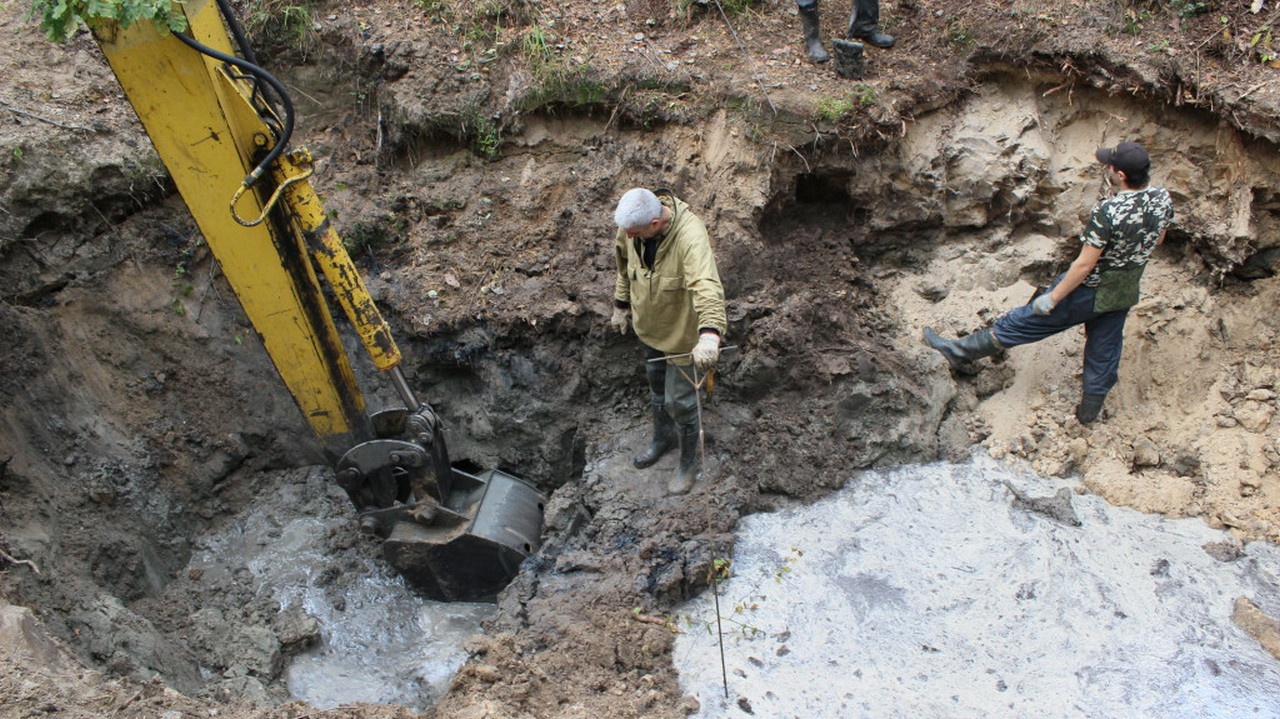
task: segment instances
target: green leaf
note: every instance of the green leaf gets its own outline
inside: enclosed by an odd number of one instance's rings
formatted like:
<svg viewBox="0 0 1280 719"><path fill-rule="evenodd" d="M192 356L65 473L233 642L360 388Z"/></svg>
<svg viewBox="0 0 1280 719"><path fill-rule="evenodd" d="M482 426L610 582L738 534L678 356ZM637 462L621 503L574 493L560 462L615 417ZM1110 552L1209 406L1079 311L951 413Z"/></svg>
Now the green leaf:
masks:
<svg viewBox="0 0 1280 719"><path fill-rule="evenodd" d="M186 16L169 0L33 0L28 18L39 18L40 29L54 42L64 42L83 24L98 22L116 22L126 28L136 21L152 21L161 32L181 32L187 29Z"/></svg>

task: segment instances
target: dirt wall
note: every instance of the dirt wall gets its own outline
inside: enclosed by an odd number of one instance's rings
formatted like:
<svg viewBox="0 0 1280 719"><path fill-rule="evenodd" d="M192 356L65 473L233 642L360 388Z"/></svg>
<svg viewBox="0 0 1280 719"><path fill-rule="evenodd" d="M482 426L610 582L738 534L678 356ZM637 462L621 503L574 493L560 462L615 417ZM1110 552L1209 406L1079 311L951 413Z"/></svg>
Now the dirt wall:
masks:
<svg viewBox="0 0 1280 719"><path fill-rule="evenodd" d="M670 17L643 3L547 7L537 21L563 35L565 62L590 55L603 96L528 108L540 78L514 53L479 63L445 21L358 2L316 20L335 42L282 75L306 96L302 136L324 160L316 180L403 344L410 380L444 417L454 455L530 478L551 494L545 547L501 599L499 616L435 714L442 716L681 716L686 710L670 662L670 629L647 621L704 586L710 560L727 554L740 515L814 498L842 485L858 468L957 456L974 448L1031 463L1044 474L1076 473L1110 501L1229 526L1243 539L1277 534L1275 401L1273 297L1274 149L1266 142L1267 88L1240 98L1239 83L1198 75L1197 103L1170 87L1164 59L1105 51L1123 9L1050 35L1002 19L966 50L952 30L981 28L1000 11L977 5L934 14L907 2L887 7L906 52L874 55L873 74L856 86L796 60L796 21L783 1L764 4L744 43L708 16ZM40 567L6 563L0 596L31 609L54 639L120 684L103 690L108 713L129 716L135 692L174 710L190 706L143 682L165 683L231 716L293 715L303 708L236 706L283 700L279 671L291 633L243 582L206 583L185 569L193 537L272 497L264 488L290 482L309 489L281 514L326 504L315 447L176 197L172 196L87 36L60 48L24 42L5 90L23 109L0 141L0 266L7 326L0 440L0 549ZM689 500L663 496L668 462L639 474L628 465L646 430L638 345L607 330L612 202L630 185L668 185L689 201L711 227L729 299L730 334L718 388L708 403L708 473ZM1079 337L1028 347L974 376L955 376L916 339L924 323L967 332L1020 301L1062 261L1099 189L1091 148L1135 135L1156 155L1156 179L1174 194L1180 220L1131 319L1121 384L1094 430L1073 423ZM349 526L332 527L335 565L354 575L377 568L377 547ZM502 132L495 153L477 145L477 126ZM394 397L365 370L375 409ZM6 5L5 26L15 39L31 29ZM495 29L508 42L537 17ZM46 688L42 700L60 707L79 701ZM849 108L835 118L821 109L842 98ZM396 709L363 708L350 716L396 715Z"/></svg>

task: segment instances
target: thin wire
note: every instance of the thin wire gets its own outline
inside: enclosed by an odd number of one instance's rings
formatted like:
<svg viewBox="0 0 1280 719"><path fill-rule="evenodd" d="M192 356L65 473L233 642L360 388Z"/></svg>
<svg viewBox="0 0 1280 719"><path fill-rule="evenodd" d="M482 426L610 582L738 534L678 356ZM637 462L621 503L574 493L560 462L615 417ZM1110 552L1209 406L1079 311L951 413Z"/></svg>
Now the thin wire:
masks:
<svg viewBox="0 0 1280 719"><path fill-rule="evenodd" d="M718 568L713 558L711 569L711 580L713 588L713 592L717 623L717 632L719 643L719 649L722 672L722 679L724 694L726 700L729 696L727 680L727 673L723 639L723 633L721 625L721 615L718 597Z"/></svg>
<svg viewBox="0 0 1280 719"><path fill-rule="evenodd" d="M686 372L686 368L676 365L681 374L695 389L695 403L698 425L698 454L699 466L705 468L705 449L702 416L702 404L700 392L710 373L704 374L699 379L697 367L690 367L694 373L692 377ZM729 696L726 661L725 657L719 600L719 594L716 563L713 558L710 572L716 615L720 658L721 662L723 690L725 698ZM732 349L737 347L726 347L725 349ZM672 355L678 357L687 355Z"/></svg>
<svg viewBox="0 0 1280 719"><path fill-rule="evenodd" d="M766 102L772 111L775 117L778 115L778 109L774 104L762 79L756 71L756 65L754 57L750 55L724 10L723 6L719 0L713 0L725 24L728 28L743 55L751 65L754 80L764 96Z"/></svg>

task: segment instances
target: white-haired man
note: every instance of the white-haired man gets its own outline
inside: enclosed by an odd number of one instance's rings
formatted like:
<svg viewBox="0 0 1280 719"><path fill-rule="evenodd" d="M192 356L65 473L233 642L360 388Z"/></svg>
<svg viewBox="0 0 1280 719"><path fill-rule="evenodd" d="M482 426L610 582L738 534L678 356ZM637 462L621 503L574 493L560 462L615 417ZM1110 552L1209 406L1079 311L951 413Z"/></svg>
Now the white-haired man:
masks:
<svg viewBox="0 0 1280 719"><path fill-rule="evenodd" d="M615 212L615 255L617 268L611 325L625 335L629 323L644 345L646 377L650 391L653 432L651 443L632 460L636 468L650 467L675 446L680 450L678 468L668 484L670 494L684 494L692 488L698 472L700 426L694 377L711 369L718 359L721 339L727 328L724 296L707 229L687 204L667 191L634 188L622 195Z"/></svg>

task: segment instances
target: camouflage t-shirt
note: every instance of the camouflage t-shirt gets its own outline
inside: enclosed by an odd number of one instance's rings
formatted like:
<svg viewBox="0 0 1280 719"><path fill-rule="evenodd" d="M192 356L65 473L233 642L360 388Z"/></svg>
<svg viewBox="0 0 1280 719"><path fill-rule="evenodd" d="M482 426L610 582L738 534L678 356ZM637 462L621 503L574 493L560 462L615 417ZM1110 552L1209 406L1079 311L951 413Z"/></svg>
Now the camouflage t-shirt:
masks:
<svg viewBox="0 0 1280 719"><path fill-rule="evenodd" d="M1081 284L1091 287L1098 287L1102 272L1111 269L1126 269L1146 264L1163 231L1173 222L1174 212L1171 197L1165 188L1149 188L1141 190L1126 190L1099 203L1094 209L1081 237L1081 242L1103 249L1102 254L1097 264Z"/></svg>

